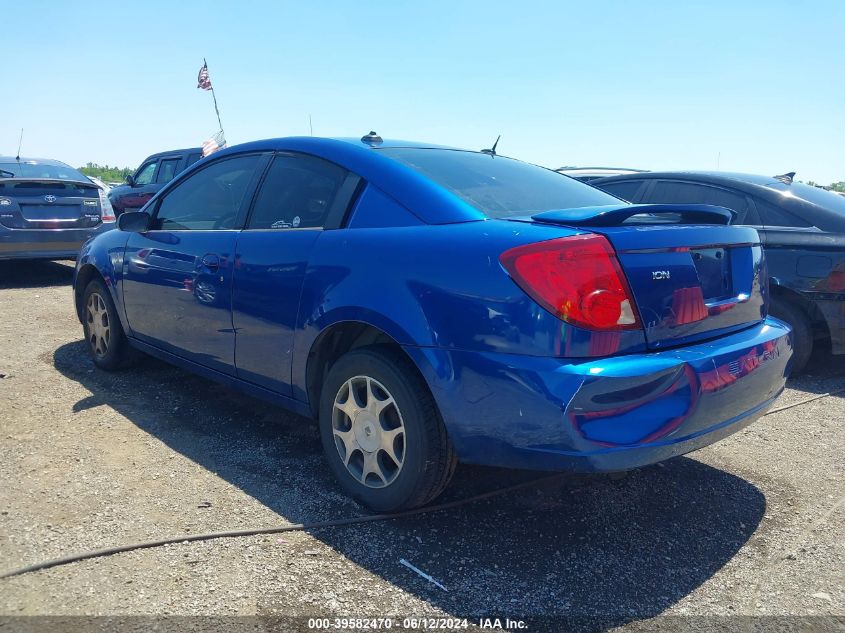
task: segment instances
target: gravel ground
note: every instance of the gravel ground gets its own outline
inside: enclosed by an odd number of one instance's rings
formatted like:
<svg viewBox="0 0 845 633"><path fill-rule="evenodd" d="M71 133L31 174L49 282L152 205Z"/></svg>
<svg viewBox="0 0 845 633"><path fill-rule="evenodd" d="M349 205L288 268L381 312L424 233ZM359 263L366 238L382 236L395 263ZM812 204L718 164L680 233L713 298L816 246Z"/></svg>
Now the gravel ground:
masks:
<svg viewBox="0 0 845 633"><path fill-rule="evenodd" d="M175 544L71 564L0 581L0 615L229 615L350 617L429 614L473 618L479 616L532 618L532 630L557 628L555 616L588 617L589 626L642 630L643 625L704 622L689 616L733 616L720 621L753 629L759 622L795 628L799 616L825 616L812 622L823 631L845 628L845 392L767 416L744 431L692 455L633 472L625 478L562 475L511 494L406 519L292 533ZM342 494L324 467L317 432L309 422L152 359L132 370L111 375L94 369L85 354L70 295L71 264L64 262L0 264L0 572L72 553L159 538L361 516L366 512ZM815 394L845 388L845 359L818 353L808 374L794 380L775 406L796 402ZM459 499L533 478L538 474L461 466L444 500ZM430 574L449 590L441 590L400 565L402 557ZM0 622L21 629L36 620L6 617ZM758 616L791 616L782 621Z"/></svg>

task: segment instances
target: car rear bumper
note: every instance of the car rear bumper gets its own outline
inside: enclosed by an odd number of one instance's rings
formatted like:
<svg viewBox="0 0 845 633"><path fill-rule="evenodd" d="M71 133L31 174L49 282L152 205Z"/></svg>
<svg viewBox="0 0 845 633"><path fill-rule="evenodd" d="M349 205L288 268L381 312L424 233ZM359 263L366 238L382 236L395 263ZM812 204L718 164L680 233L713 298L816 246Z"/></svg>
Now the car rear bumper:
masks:
<svg viewBox="0 0 845 633"><path fill-rule="evenodd" d="M81 229L9 229L0 225L0 259L46 259L75 258L82 244L89 238L114 228L115 222L107 222L94 227Z"/></svg>
<svg viewBox="0 0 845 633"><path fill-rule="evenodd" d="M655 353L644 353L589 361L409 348L429 383L462 462L546 470L606 471L623 470L654 463L701 448L745 427L760 416L784 388L793 351L789 326L771 317L757 326L708 342Z"/></svg>

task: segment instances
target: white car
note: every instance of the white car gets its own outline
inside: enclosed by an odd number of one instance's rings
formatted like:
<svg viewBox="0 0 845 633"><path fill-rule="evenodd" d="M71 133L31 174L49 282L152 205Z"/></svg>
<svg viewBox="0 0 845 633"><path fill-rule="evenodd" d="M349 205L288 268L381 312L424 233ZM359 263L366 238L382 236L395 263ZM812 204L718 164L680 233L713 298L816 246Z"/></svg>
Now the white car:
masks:
<svg viewBox="0 0 845 633"><path fill-rule="evenodd" d="M107 195L111 189L111 187L100 179L94 176L88 176L86 177L95 184Z"/></svg>
<svg viewBox="0 0 845 633"><path fill-rule="evenodd" d="M558 172L584 182L588 183L599 178L621 175L629 175L646 171L637 169L606 167L580 167L566 166L554 170Z"/></svg>

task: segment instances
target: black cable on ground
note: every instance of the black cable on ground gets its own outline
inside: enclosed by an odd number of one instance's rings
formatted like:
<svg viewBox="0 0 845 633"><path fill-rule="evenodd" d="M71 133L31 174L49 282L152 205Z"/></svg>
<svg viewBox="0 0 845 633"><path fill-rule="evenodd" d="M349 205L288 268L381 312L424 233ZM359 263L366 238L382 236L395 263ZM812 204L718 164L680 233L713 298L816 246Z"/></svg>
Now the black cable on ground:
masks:
<svg viewBox="0 0 845 633"><path fill-rule="evenodd" d="M566 473L558 473L553 475L534 479L507 487L475 495L471 497L396 513L364 516L302 524L292 524L278 527L225 531L181 536L137 543L91 551L37 563L0 574L0 579L8 578L75 562L108 556L119 553L188 542L210 540L220 538L228 538L311 530L390 520L446 510L505 494L563 477ZM770 410L763 416L770 415L824 398L845 392L845 388L814 396Z"/></svg>
<svg viewBox="0 0 845 633"><path fill-rule="evenodd" d="M845 388L838 390L816 395L794 403L789 404L767 411L764 416L773 414L805 404L837 394L845 393Z"/></svg>
<svg viewBox="0 0 845 633"><path fill-rule="evenodd" d="M436 512L454 508L493 497L506 494L535 485L542 484L562 477L565 473L557 473L550 476L537 478L507 487L479 494L466 498L430 506L426 506L396 513L364 516L302 524L293 524L276 527L226 531L180 536L119 546L81 553L38 563L0 574L0 579L7 578L66 564L102 557L124 552L194 541L201 541L222 538L228 538L311 530L404 518L420 514Z"/></svg>

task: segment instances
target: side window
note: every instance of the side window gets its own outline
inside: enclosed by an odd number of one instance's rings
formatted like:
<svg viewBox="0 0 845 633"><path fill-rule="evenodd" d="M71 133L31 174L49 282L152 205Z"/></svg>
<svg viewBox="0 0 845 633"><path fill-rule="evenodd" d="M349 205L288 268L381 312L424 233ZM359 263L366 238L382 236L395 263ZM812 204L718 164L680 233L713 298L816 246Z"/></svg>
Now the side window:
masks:
<svg viewBox="0 0 845 633"><path fill-rule="evenodd" d="M178 165L180 160L178 157L174 159L166 159L162 160L160 166L156 179L156 183L164 184L173 179L177 172Z"/></svg>
<svg viewBox="0 0 845 633"><path fill-rule="evenodd" d="M260 155L248 155L221 160L211 164L176 185L161 201L153 225L154 229L165 230L221 230L234 228L246 192L251 182L260 159Z"/></svg>
<svg viewBox="0 0 845 633"><path fill-rule="evenodd" d="M748 217L749 208L747 197L743 193L697 183L674 181L658 181L647 197L643 202L662 204L680 203L699 204L707 204L725 207L738 213L733 224L754 224L753 218Z"/></svg>
<svg viewBox="0 0 845 633"><path fill-rule="evenodd" d="M157 164L157 161L151 161L140 168L137 174L134 178L136 185L147 185L152 183Z"/></svg>
<svg viewBox="0 0 845 633"><path fill-rule="evenodd" d="M747 224L748 206L748 200L744 194L719 188L708 187L705 204L710 204L725 207L733 210L737 212L737 216L734 220L733 224Z"/></svg>
<svg viewBox="0 0 845 633"><path fill-rule="evenodd" d="M611 182L604 184L595 183L594 186L624 200L633 201L643 181L639 180L628 180L624 181Z"/></svg>
<svg viewBox="0 0 845 633"><path fill-rule="evenodd" d="M769 227L795 227L804 228L813 226L811 223L791 213L780 207L765 201L759 198L755 198L755 204L759 213L762 225Z"/></svg>
<svg viewBox="0 0 845 633"><path fill-rule="evenodd" d="M708 187L699 184L675 181L661 181L657 182L646 197L644 197L643 202L658 204L686 203L695 204L706 204L707 191Z"/></svg>
<svg viewBox="0 0 845 633"><path fill-rule="evenodd" d="M248 229L281 229L322 227L334 200L348 172L339 166L315 157L303 155L277 155L269 169L260 190L247 226Z"/></svg>
<svg viewBox="0 0 845 633"><path fill-rule="evenodd" d="M187 156L186 164L186 168L191 165L198 161L201 157L201 153L197 152L198 153L192 153Z"/></svg>

